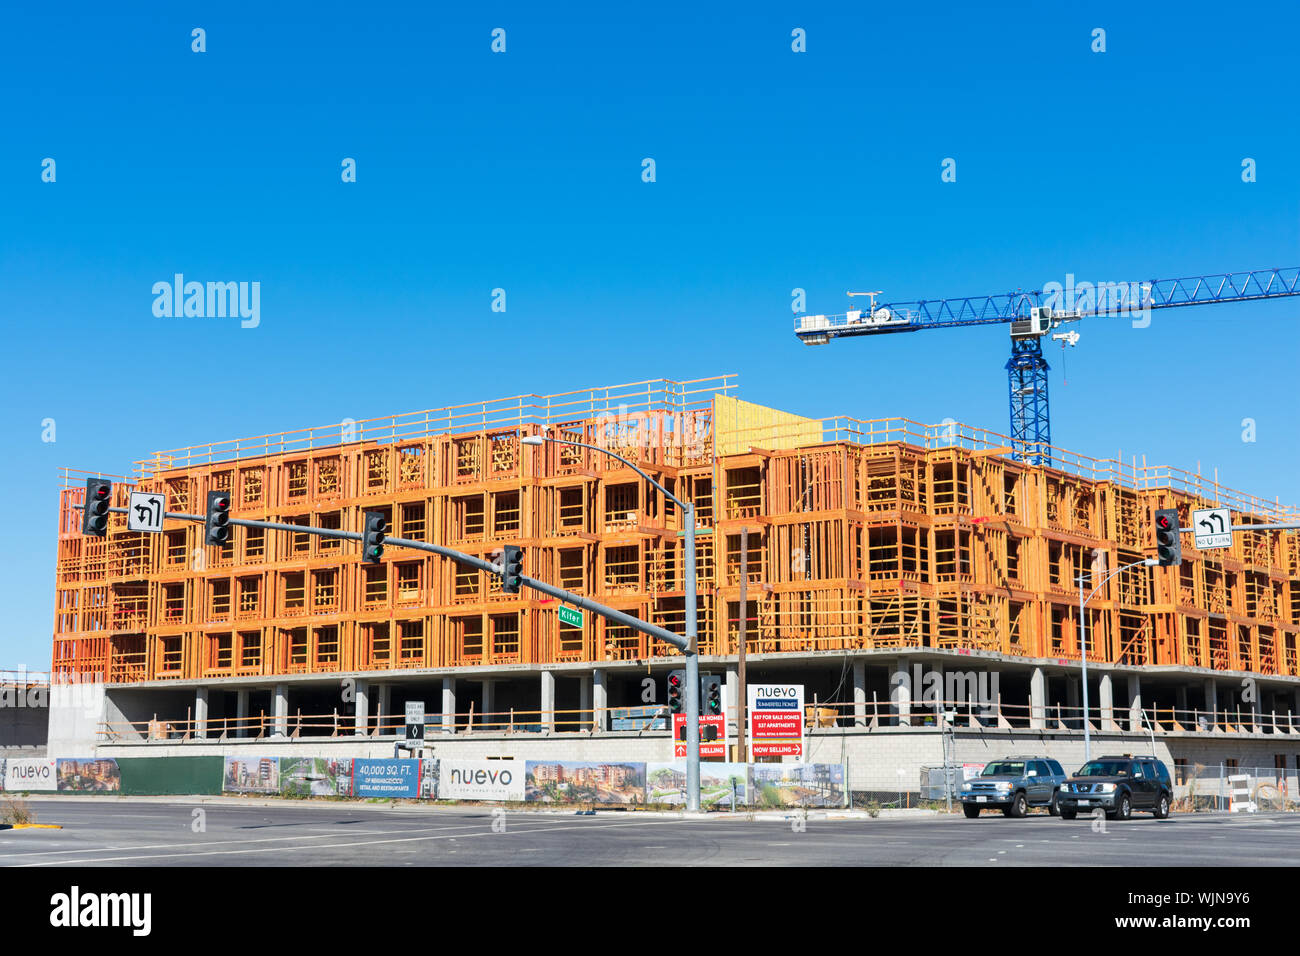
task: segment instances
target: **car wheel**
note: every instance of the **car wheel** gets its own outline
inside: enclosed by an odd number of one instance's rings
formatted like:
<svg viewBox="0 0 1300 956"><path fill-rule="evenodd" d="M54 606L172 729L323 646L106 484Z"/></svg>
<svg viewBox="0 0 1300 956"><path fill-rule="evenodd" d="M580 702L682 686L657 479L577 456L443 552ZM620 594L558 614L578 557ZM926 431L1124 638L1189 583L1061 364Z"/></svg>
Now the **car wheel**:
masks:
<svg viewBox="0 0 1300 956"><path fill-rule="evenodd" d="M1063 820L1075 820L1078 811L1070 809L1060 809L1060 815Z"/></svg>
<svg viewBox="0 0 1300 956"><path fill-rule="evenodd" d="M974 819L980 816L980 807L970 804L963 804L963 813L967 819Z"/></svg>
<svg viewBox="0 0 1300 956"><path fill-rule="evenodd" d="M1124 793L1120 795L1115 811L1115 818L1121 820L1129 820L1131 817L1131 801L1129 793Z"/></svg>
<svg viewBox="0 0 1300 956"><path fill-rule="evenodd" d="M1059 791L1054 791L1048 807L1049 815L1055 816L1060 815L1061 811L1059 805Z"/></svg>
<svg viewBox="0 0 1300 956"><path fill-rule="evenodd" d="M1168 794L1162 791L1157 801L1154 811L1154 815L1156 819L1164 819L1168 818L1170 810L1170 803Z"/></svg>
<svg viewBox="0 0 1300 956"><path fill-rule="evenodd" d="M1013 798L1011 805L1008 809L1008 816L1016 818L1022 818L1026 816L1028 811L1028 805L1026 795L1022 792L1018 792Z"/></svg>

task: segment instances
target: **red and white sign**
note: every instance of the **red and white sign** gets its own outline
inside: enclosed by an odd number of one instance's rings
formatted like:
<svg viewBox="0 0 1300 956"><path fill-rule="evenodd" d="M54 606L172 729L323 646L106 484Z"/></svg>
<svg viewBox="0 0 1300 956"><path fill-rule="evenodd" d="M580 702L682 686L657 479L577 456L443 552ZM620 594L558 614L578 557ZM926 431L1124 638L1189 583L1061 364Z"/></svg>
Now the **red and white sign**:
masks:
<svg viewBox="0 0 1300 956"><path fill-rule="evenodd" d="M725 719L724 715L701 715L699 719L700 733L700 757L720 757L725 759L727 755L727 745ZM673 725L674 757L679 758L687 756L686 731L686 714L673 714ZM707 739L711 736L715 739L711 742Z"/></svg>
<svg viewBox="0 0 1300 956"><path fill-rule="evenodd" d="M804 757L804 685L752 685L747 686L750 748L751 756L792 756L800 758Z"/></svg>

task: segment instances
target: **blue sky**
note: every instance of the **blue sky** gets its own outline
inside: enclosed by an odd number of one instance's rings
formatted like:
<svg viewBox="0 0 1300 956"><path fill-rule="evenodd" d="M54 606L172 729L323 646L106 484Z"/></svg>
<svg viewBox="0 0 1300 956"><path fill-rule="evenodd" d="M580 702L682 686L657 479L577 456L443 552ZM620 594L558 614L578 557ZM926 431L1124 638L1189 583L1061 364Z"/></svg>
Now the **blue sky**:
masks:
<svg viewBox="0 0 1300 956"><path fill-rule="evenodd" d="M1300 135L1294 123L1296 6L1258 3L1249 16L1223 16L1221 4L1094 4L1086 11L1039 3L968 6L826 4L569 6L142 3L112 6L78 3L6 11L0 31L4 124L0 144L0 299L7 339L0 380L6 460L0 481L0 595L6 611L0 666L49 665L58 466L119 471L156 449L489 398L654 378L740 373L741 397L804 414L958 420L1005 432L1007 330L997 326L803 346L791 335L791 289L805 288L809 312L842 312L846 288L885 290L885 301L1000 292L1063 280L1118 281L1300 264ZM1212 470L1234 488L1300 502L1294 407L1298 301L1157 312L1149 329L1106 318L1083 323L1062 382L1058 348L1050 348L1054 441L1074 451ZM261 323L153 316L151 286L180 272L193 279L261 282ZM363 359L395 373L380 389L362 388ZM1153 389L1158 358L1180 369L1171 393ZM340 182L343 157L357 160L357 183ZM192 28L206 29L207 52L191 52ZM507 313L491 312L492 289L506 289ZM491 52L491 30L506 29L506 53ZM957 182L940 181L945 157L957 160ZM792 29L806 30L807 53L791 51ZM1257 161L1257 182L1242 183L1243 158ZM1257 441L1242 442L1242 418L1256 419ZM657 182L641 182L643 158L655 159ZM56 182L41 182L43 158L56 160ZM1106 30L1106 52L1091 52L1093 29ZM56 420L56 442L40 440L45 418ZM80 343L94 333L104 344L93 356Z"/></svg>

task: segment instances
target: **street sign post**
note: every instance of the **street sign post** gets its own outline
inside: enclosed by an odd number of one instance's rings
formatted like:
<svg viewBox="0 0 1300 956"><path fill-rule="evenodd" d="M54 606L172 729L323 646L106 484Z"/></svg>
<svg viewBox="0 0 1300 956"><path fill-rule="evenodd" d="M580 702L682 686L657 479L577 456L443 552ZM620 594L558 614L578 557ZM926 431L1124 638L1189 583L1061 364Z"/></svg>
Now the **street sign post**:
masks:
<svg viewBox="0 0 1300 956"><path fill-rule="evenodd" d="M161 533L163 529L163 519L166 512L166 495L156 493L131 491L127 512L127 527L129 531L138 532Z"/></svg>
<svg viewBox="0 0 1300 956"><path fill-rule="evenodd" d="M1192 510L1192 525L1195 547L1201 550L1230 547L1232 542L1232 534L1229 508L1215 508L1211 509Z"/></svg>
<svg viewBox="0 0 1300 956"><path fill-rule="evenodd" d="M424 740L424 726L425 710L423 701L406 702L405 709L405 741L418 744Z"/></svg>
<svg viewBox="0 0 1300 956"><path fill-rule="evenodd" d="M558 609L558 616L560 623L568 624L577 627L583 627L583 615L580 610L561 604Z"/></svg>

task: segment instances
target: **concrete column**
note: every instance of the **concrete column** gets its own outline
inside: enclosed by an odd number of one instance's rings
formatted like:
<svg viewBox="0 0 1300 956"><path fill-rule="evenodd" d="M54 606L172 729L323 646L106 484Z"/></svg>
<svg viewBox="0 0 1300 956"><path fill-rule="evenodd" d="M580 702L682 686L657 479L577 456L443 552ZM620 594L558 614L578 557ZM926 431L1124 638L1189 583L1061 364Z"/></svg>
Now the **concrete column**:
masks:
<svg viewBox="0 0 1300 956"><path fill-rule="evenodd" d="M446 734L451 734L455 732L456 707L456 683L455 678L445 676L442 680L440 712L442 732Z"/></svg>
<svg viewBox="0 0 1300 956"><path fill-rule="evenodd" d="M1044 729L1046 724L1045 719L1047 692L1047 679L1041 668L1034 668L1031 674L1030 683L1030 728L1039 730Z"/></svg>
<svg viewBox="0 0 1300 956"><path fill-rule="evenodd" d="M480 723L487 725L494 725L500 722L501 718L494 714L495 709L494 694L494 681L490 679L485 679L481 682L480 713Z"/></svg>
<svg viewBox="0 0 1300 956"><path fill-rule="evenodd" d="M248 731L244 723L247 719L249 715L249 690L236 690L236 728L235 737L242 738L248 736Z"/></svg>
<svg viewBox="0 0 1300 956"><path fill-rule="evenodd" d="M867 722L866 717L866 669L864 660L854 661L852 670L854 711L854 726L865 726Z"/></svg>
<svg viewBox="0 0 1300 956"><path fill-rule="evenodd" d="M1220 721L1216 715L1219 708L1217 684L1213 678L1206 678L1203 683L1206 710L1209 714L1208 721L1211 729ZM1300 692L1298 692L1298 701L1300 701Z"/></svg>
<svg viewBox="0 0 1300 956"><path fill-rule="evenodd" d="M1111 730L1115 729L1113 682L1110 673L1103 673L1100 677L1098 683L1099 695L1098 706L1100 713L1100 728L1104 730Z"/></svg>
<svg viewBox="0 0 1300 956"><path fill-rule="evenodd" d="M1133 732L1139 732L1145 730L1145 724L1141 713L1142 701L1140 678L1137 674L1129 674L1127 678L1129 705L1129 722L1128 729Z"/></svg>
<svg viewBox="0 0 1300 956"><path fill-rule="evenodd" d="M358 736L367 736L369 731L369 703L370 689L367 681L358 679L355 684L354 691L355 714L354 723L354 734Z"/></svg>
<svg viewBox="0 0 1300 956"><path fill-rule="evenodd" d="M388 684L379 684L377 688L377 720L381 722L390 719L392 715L392 686ZM399 729L390 727L386 729L388 733L401 733Z"/></svg>
<svg viewBox="0 0 1300 956"><path fill-rule="evenodd" d="M277 684L274 689L273 704L273 731L275 735L288 736L288 684Z"/></svg>
<svg viewBox="0 0 1300 956"><path fill-rule="evenodd" d="M194 736L198 739L205 739L207 735L207 724L209 712L209 696L207 687L197 687L195 694L194 717Z"/></svg>
<svg viewBox="0 0 1300 956"><path fill-rule="evenodd" d="M608 714L606 710L608 703L608 697L605 670L595 669L592 675L593 699L592 705L595 711L594 724L597 730L604 731L608 729Z"/></svg>
<svg viewBox="0 0 1300 956"><path fill-rule="evenodd" d="M584 722L589 719L587 713L591 707L591 678L585 675L579 677L580 686L579 701L579 709L582 713L579 716L579 721Z"/></svg>
<svg viewBox="0 0 1300 956"><path fill-rule="evenodd" d="M541 681L541 723L545 732L554 732L555 726L554 714L555 706L555 677L552 671L543 670L540 675Z"/></svg>
<svg viewBox="0 0 1300 956"><path fill-rule="evenodd" d="M1254 681L1252 689L1251 699L1248 703L1252 730L1259 733L1261 730L1262 716L1262 690L1257 681Z"/></svg>
<svg viewBox="0 0 1300 956"><path fill-rule="evenodd" d="M1076 724L1081 731L1082 725L1080 679L1072 676L1066 675L1066 694L1065 709L1062 715L1066 726L1073 728Z"/></svg>
<svg viewBox="0 0 1300 956"><path fill-rule="evenodd" d="M912 676L909 669L909 661L905 658L901 658L896 661L894 672L890 676L890 689L891 705L897 719L897 726L911 726Z"/></svg>
<svg viewBox="0 0 1300 956"><path fill-rule="evenodd" d="M931 666L928 670L937 676L938 680L937 687L932 691L933 697L930 702L934 717L935 726L941 726L941 715L949 703L942 663ZM920 696L923 702L927 688L923 686L913 692Z"/></svg>

